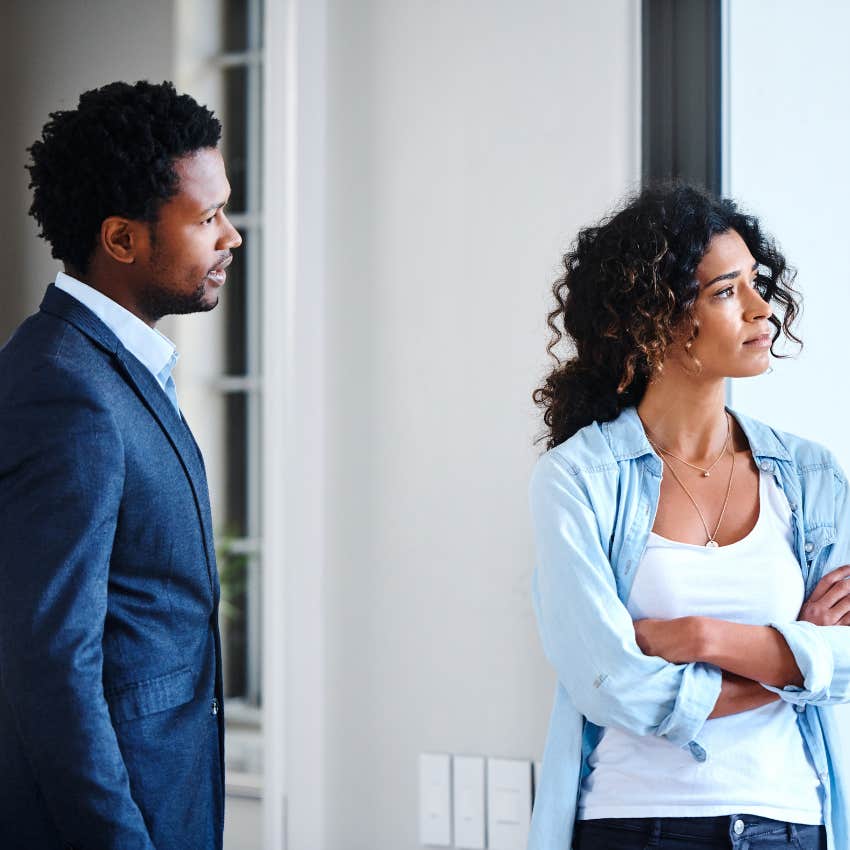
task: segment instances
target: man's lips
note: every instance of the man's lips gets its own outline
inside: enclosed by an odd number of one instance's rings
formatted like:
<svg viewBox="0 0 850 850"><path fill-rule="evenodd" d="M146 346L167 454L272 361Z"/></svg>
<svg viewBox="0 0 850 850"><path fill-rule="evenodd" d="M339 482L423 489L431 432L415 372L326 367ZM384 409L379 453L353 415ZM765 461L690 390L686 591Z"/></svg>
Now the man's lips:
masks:
<svg viewBox="0 0 850 850"><path fill-rule="evenodd" d="M226 270L232 261L232 254L223 261L209 271L207 277L210 281L216 285L222 285L226 279Z"/></svg>

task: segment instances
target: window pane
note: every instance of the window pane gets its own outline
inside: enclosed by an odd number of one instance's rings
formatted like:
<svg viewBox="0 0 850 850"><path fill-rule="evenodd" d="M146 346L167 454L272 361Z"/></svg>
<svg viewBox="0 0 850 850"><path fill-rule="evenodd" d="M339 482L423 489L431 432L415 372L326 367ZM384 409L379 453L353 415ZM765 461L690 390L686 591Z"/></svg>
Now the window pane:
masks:
<svg viewBox="0 0 850 850"><path fill-rule="evenodd" d="M242 52L248 49L248 0L226 0L222 3L223 47L224 52Z"/></svg>
<svg viewBox="0 0 850 850"><path fill-rule="evenodd" d="M247 283L253 271L249 266L252 254L246 248L253 237L243 228L241 232L243 239L243 245L234 251L233 260L227 272L227 281L221 292L221 308L224 312L225 322L225 343L224 362L225 374L232 376L245 375L248 370L246 340L247 300L248 296Z"/></svg>
<svg viewBox="0 0 850 850"><path fill-rule="evenodd" d="M225 432L226 458L225 463L226 475L224 501L225 507L225 533L236 538L248 536L247 513L247 486L249 470L248 445L247 399L243 392L229 393L225 399L225 411L226 423Z"/></svg>
<svg viewBox="0 0 850 850"><path fill-rule="evenodd" d="M246 212L247 152L247 111L249 103L248 90L248 74L246 66L236 66L223 69L224 85L224 106L222 112L222 147L226 168L232 191L228 208L232 212Z"/></svg>
<svg viewBox="0 0 850 850"><path fill-rule="evenodd" d="M221 588L220 621L222 636L224 692L226 698L245 696L247 687L247 588L249 555L225 551L219 557L219 571Z"/></svg>

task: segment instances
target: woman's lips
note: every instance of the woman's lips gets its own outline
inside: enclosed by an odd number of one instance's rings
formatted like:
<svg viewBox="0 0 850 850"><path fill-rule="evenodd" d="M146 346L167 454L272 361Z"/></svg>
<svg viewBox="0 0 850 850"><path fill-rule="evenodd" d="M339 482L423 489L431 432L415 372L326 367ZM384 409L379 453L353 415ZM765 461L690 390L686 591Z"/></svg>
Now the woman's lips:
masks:
<svg viewBox="0 0 850 850"><path fill-rule="evenodd" d="M744 342L743 345L748 347L759 348L769 348L772 342L772 338L771 335L766 333Z"/></svg>

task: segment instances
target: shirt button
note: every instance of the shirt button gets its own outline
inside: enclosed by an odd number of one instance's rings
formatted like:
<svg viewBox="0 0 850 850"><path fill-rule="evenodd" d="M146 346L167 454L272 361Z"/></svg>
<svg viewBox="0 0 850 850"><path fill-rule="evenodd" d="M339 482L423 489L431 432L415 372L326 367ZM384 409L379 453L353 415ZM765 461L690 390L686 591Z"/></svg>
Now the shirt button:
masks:
<svg viewBox="0 0 850 850"><path fill-rule="evenodd" d="M734 822L733 829L734 833L739 836L744 832L745 826L743 820L738 819Z"/></svg>
<svg viewBox="0 0 850 850"><path fill-rule="evenodd" d="M212 716L217 716L219 712L219 704L217 699L213 697L211 704L211 708L210 712Z"/></svg>
<svg viewBox="0 0 850 850"><path fill-rule="evenodd" d="M768 461L762 461L759 465L761 470L765 472L769 472L772 468L772 464Z"/></svg>
<svg viewBox="0 0 850 850"><path fill-rule="evenodd" d="M797 503L795 502L790 502L789 505L790 509L792 513L797 511L798 507Z"/></svg>
<svg viewBox="0 0 850 850"><path fill-rule="evenodd" d="M811 541L807 541L805 545L805 550L807 553L811 553L814 549L814 545Z"/></svg>
<svg viewBox="0 0 850 850"><path fill-rule="evenodd" d="M804 713L806 709L806 705L797 705L796 704L795 709L797 713Z"/></svg>
<svg viewBox="0 0 850 850"><path fill-rule="evenodd" d="M698 744L694 741L691 741L688 746L690 751L693 756L698 762L702 762L706 761L706 754L704 749Z"/></svg>

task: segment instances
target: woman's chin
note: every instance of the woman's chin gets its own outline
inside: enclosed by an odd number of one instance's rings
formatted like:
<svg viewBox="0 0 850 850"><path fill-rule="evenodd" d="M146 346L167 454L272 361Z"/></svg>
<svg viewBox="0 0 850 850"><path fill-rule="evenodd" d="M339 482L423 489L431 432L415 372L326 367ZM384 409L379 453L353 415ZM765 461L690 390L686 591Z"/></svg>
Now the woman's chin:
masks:
<svg viewBox="0 0 850 850"><path fill-rule="evenodd" d="M742 368L728 377L735 378L751 378L766 374L770 371L770 360L768 357L763 363L753 364Z"/></svg>

